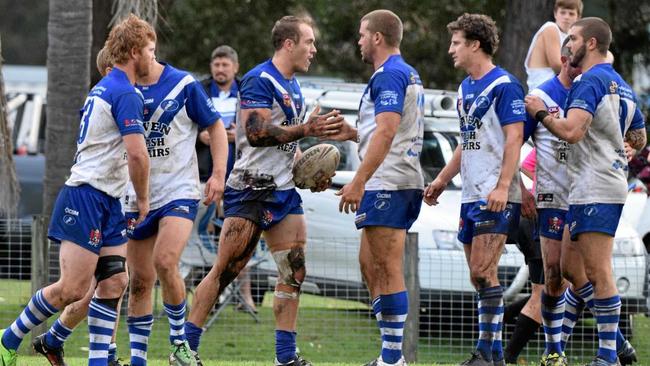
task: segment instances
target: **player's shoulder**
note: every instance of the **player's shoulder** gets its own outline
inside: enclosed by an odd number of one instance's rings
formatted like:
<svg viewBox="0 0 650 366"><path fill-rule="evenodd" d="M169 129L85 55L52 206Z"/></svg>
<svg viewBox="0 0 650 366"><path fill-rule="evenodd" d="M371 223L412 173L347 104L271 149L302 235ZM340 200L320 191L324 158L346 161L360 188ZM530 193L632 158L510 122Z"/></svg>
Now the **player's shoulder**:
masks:
<svg viewBox="0 0 650 366"><path fill-rule="evenodd" d="M421 80L419 74L415 68L409 64L399 55L392 55L382 67L377 70L376 75L381 75L382 77L393 78L401 80L407 84L421 84Z"/></svg>
<svg viewBox="0 0 650 366"><path fill-rule="evenodd" d="M246 73L242 79L242 84L252 79L258 79L263 77L263 75L266 75L272 72L273 64L268 60L257 65L251 69Z"/></svg>
<svg viewBox="0 0 650 366"><path fill-rule="evenodd" d="M132 94L137 95L137 90L130 82L126 74L121 70L117 68L113 68L111 72L100 80L91 90L89 93L89 97L97 96L105 100L110 103L116 98L125 94Z"/></svg>
<svg viewBox="0 0 650 366"><path fill-rule="evenodd" d="M192 74L188 71L174 67L174 66L165 63L164 66L163 74L161 78L161 82L167 83L176 84L182 81L187 84L189 84L197 81Z"/></svg>

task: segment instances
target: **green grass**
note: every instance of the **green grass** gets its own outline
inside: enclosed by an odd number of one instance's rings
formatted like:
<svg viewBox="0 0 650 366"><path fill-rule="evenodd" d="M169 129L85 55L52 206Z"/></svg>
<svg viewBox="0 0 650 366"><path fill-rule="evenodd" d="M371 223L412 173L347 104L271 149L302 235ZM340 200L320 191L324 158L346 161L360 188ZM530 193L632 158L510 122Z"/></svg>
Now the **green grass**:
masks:
<svg viewBox="0 0 650 366"><path fill-rule="evenodd" d="M367 305L359 302L338 300L310 295L302 295L301 300L297 342L301 352L308 359L318 365L356 365L363 364L377 355L380 345L377 328ZM267 293L263 303L259 308L260 323L255 323L248 314L235 311L231 305L222 314L218 320L202 337L200 353L205 365L239 365L246 366L267 365L271 363L274 355L274 323L271 305L272 293ZM462 360L473 346L473 340L465 339L433 338L421 337L418 349L419 364L430 364L435 361L452 364ZM5 326L11 322L29 300L31 292L29 284L22 281L0 281L0 326ZM149 349L149 365L167 365L168 347L168 325L165 317L158 317L153 328ZM86 365L88 340L87 327L83 322L66 342L66 357L70 366ZM640 314L635 318L633 343L641 360L640 365L650 365L650 319ZM118 333L118 348L120 357L128 360L128 334L124 318L122 318ZM48 365L42 359L33 357L27 339L20 351L19 365ZM529 346L526 360L532 364L538 363L538 353L534 343ZM590 349L580 358L571 358L571 364L588 361L591 355ZM162 315L162 306L158 298L155 305L156 315ZM595 342L588 340L590 348Z"/></svg>

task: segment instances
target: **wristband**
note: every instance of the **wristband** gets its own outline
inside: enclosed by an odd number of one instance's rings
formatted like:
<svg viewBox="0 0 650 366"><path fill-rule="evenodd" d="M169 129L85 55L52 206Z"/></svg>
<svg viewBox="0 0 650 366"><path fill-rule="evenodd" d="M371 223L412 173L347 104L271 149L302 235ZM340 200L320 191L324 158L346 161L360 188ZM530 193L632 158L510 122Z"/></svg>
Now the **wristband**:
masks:
<svg viewBox="0 0 650 366"><path fill-rule="evenodd" d="M549 117L549 112L545 110L541 110L535 113L535 120L536 120L541 123L543 123L544 117L545 119L548 115Z"/></svg>

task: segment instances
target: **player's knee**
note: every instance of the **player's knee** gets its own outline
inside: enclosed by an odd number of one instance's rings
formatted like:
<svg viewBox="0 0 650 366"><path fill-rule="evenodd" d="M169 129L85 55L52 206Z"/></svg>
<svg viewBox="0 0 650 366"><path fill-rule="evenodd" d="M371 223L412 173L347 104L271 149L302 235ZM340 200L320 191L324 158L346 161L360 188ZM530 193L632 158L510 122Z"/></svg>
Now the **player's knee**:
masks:
<svg viewBox="0 0 650 366"><path fill-rule="evenodd" d="M479 289L490 287L491 280L494 276L489 268L484 267L480 266L476 266L471 268L470 269L470 277L473 284Z"/></svg>
<svg viewBox="0 0 650 366"><path fill-rule="evenodd" d="M296 247L290 249L278 251L273 253L273 257L276 263L278 270L278 284L288 286L295 289L299 292L301 286L306 276L305 260L304 249L301 247Z"/></svg>
<svg viewBox="0 0 650 366"><path fill-rule="evenodd" d="M155 276L151 278L148 276L139 276L132 273L129 282L129 293L130 297L135 298L142 298L148 295L151 291L153 287L155 279Z"/></svg>
<svg viewBox="0 0 650 366"><path fill-rule="evenodd" d="M83 299L87 292L89 284L83 287L67 286L62 286L60 292L60 296L64 303L69 304Z"/></svg>
<svg viewBox="0 0 650 366"><path fill-rule="evenodd" d="M165 277L169 275L174 274L178 271L178 257L172 253L166 252L157 255L154 259L154 266L157 273L159 277Z"/></svg>
<svg viewBox="0 0 650 366"><path fill-rule="evenodd" d="M129 280L126 272L123 272L112 275L111 277L105 279L98 283L97 290L101 297L110 297L108 298L120 297L123 295L124 291L128 285Z"/></svg>

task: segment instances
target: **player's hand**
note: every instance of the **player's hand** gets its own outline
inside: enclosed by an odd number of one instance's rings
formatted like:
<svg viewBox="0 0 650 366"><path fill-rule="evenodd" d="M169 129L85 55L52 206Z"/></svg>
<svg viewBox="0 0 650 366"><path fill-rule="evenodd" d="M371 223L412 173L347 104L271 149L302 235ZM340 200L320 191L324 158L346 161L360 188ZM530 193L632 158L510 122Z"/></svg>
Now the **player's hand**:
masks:
<svg viewBox="0 0 650 366"><path fill-rule="evenodd" d="M138 197L136 203L137 201L138 215L139 215L135 223L135 227L136 226L143 222L148 214L150 209L150 206L148 197L142 198L142 199Z"/></svg>
<svg viewBox="0 0 650 366"><path fill-rule="evenodd" d="M429 184L425 189L423 197L424 202L429 206L438 204L438 198L446 188L447 184L437 177L436 179Z"/></svg>
<svg viewBox="0 0 650 366"><path fill-rule="evenodd" d="M525 98L525 102L526 108L527 111L530 116L535 117L536 113L542 110L546 110L546 106L543 101L539 97L531 95L527 95Z"/></svg>
<svg viewBox="0 0 650 366"><path fill-rule="evenodd" d="M636 154L637 152L637 150L636 150L629 145L629 143L625 142L624 145L625 152L626 158L628 162L632 160Z"/></svg>
<svg viewBox="0 0 650 366"><path fill-rule="evenodd" d="M351 212L356 212L358 209L365 190L364 183L354 180L342 187L343 188L336 193L337 196L342 196L339 205L339 211L347 214Z"/></svg>
<svg viewBox="0 0 650 366"><path fill-rule="evenodd" d="M522 189L522 203L521 208L522 216L529 219L533 219L537 216L535 198L533 194L526 189Z"/></svg>
<svg viewBox="0 0 650 366"><path fill-rule="evenodd" d="M307 121L304 125L305 131L305 136L313 136L321 138L327 138L330 136L338 134L345 123L343 117L338 110L333 110L325 114L319 114L321 106L317 105L313 112L310 115Z"/></svg>
<svg viewBox="0 0 650 366"><path fill-rule="evenodd" d="M223 177L219 177L212 175L208 180L205 185L205 198L203 202L206 206L212 203L216 203L222 198L224 191L224 181Z"/></svg>
<svg viewBox="0 0 650 366"><path fill-rule="evenodd" d="M340 128L338 133L332 135L326 136L319 138L322 140L347 141L350 140L356 142L357 140L358 132L356 128L352 127L353 126L343 119L343 123Z"/></svg>
<svg viewBox="0 0 650 366"><path fill-rule="evenodd" d="M320 192L325 190L331 186L332 182L332 177L336 175L335 172L331 177L325 178L320 180L315 187L310 187L311 192Z"/></svg>
<svg viewBox="0 0 650 366"><path fill-rule="evenodd" d="M233 122L227 130L226 128L226 133L228 142L231 143L235 142L236 136L235 128L235 124Z"/></svg>
<svg viewBox="0 0 650 366"><path fill-rule="evenodd" d="M497 187L491 192L489 194L487 198L488 202L487 203L487 210L494 212L501 212L505 210L507 202L508 196L508 189L501 188Z"/></svg>

